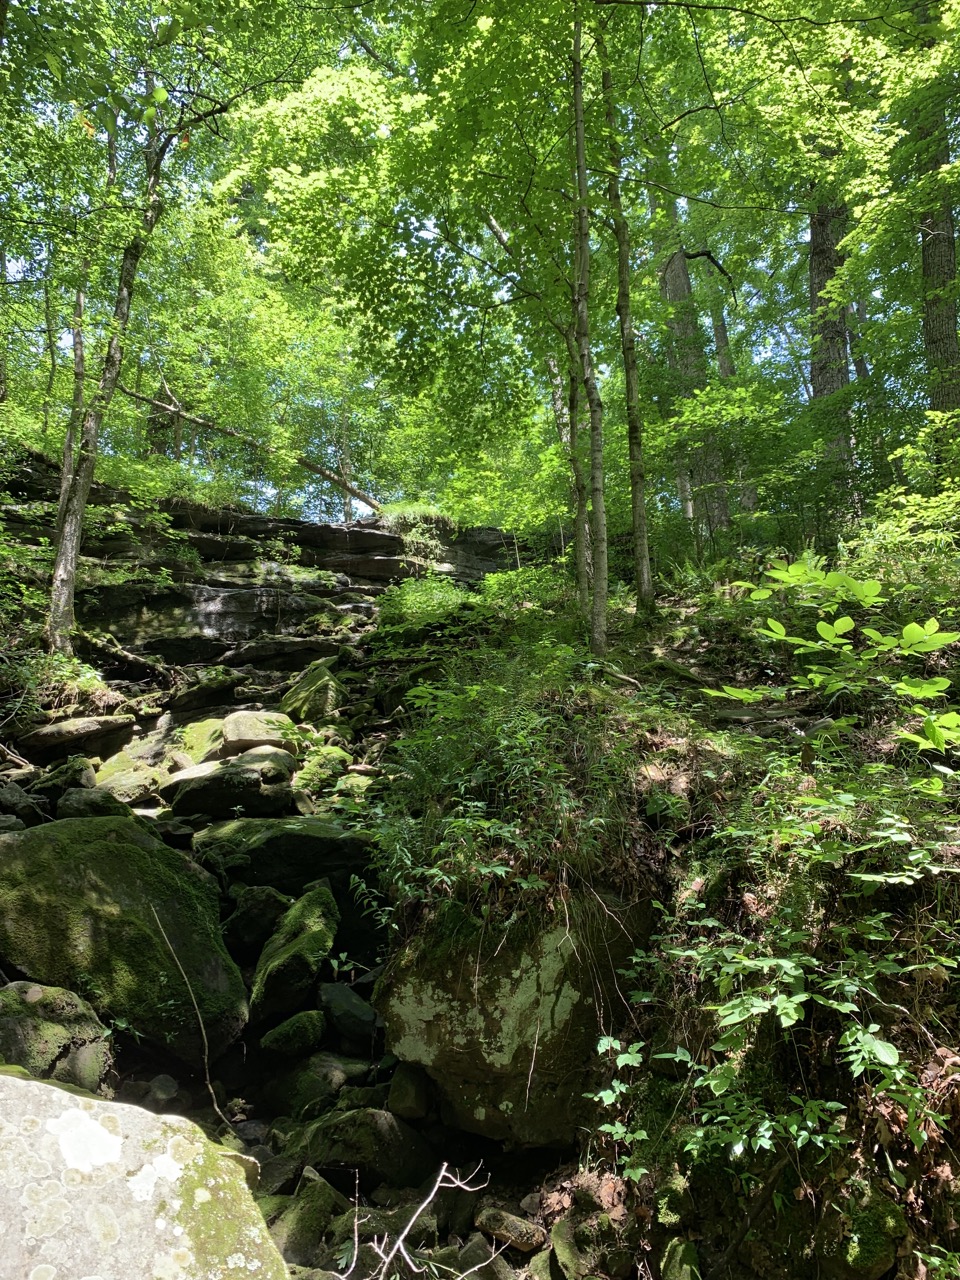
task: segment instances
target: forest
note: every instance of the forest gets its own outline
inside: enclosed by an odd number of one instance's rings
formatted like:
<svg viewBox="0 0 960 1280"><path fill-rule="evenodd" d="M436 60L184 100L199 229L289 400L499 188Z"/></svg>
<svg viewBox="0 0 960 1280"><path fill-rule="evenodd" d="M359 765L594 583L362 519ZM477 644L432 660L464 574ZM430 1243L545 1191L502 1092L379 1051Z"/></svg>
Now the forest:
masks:
<svg viewBox="0 0 960 1280"><path fill-rule="evenodd" d="M958 1280L960 1263L960 419L960 4L951 0L62 0L0 0L0 977L0 1147L37 1079L86 1092L70 1116L145 1114L195 1144L198 1212L167 1252L77 1255L62 1242L106 1209L69 1192L58 1225L40 1228L0 1177L0 1273L12 1280L273 1276L511 1280ZM223 1149L261 1170L228 1192L203 1162ZM107 1197L119 1239L146 1240L116 1186Z"/></svg>

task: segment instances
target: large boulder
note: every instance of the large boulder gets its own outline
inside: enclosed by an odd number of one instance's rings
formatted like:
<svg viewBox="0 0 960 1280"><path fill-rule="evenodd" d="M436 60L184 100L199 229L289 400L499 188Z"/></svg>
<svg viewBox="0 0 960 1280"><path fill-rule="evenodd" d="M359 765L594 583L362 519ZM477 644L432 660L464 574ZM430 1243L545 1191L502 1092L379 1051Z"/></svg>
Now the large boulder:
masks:
<svg viewBox="0 0 960 1280"><path fill-rule="evenodd" d="M316 1169L355 1169L364 1183L375 1185L381 1181L395 1187L417 1186L435 1172L438 1163L432 1149L417 1131L387 1111L373 1108L363 1108L355 1110L334 1111L307 1125L285 1153L303 1159Z"/></svg>
<svg viewBox="0 0 960 1280"><path fill-rule="evenodd" d="M284 1280L288 1274L247 1185L256 1163L210 1142L199 1128L179 1116L157 1116L136 1107L72 1095L48 1084L0 1075L0 1274L9 1280L52 1280L84 1277L201 1280Z"/></svg>
<svg viewBox="0 0 960 1280"><path fill-rule="evenodd" d="M31 1076L58 1080L94 1092L98 1090L112 1064L108 1033L88 1003L70 991L21 981L0 988L0 1057L6 1063L22 1066Z"/></svg>
<svg viewBox="0 0 960 1280"><path fill-rule="evenodd" d="M223 722L222 735L222 756L235 756L259 746L267 746L288 749L295 743L295 725L288 715L278 712L238 711L227 716Z"/></svg>
<svg viewBox="0 0 960 1280"><path fill-rule="evenodd" d="M348 880L351 874L363 872L369 855L371 839L365 833L349 831L335 823L312 817L300 816L277 820L244 818L215 824L198 833L193 844L196 857L229 873L231 878L253 885L269 885L284 892L299 893L305 885L322 877L328 877L335 883Z"/></svg>
<svg viewBox="0 0 960 1280"><path fill-rule="evenodd" d="M293 803L292 788L286 783L264 784L259 764L225 761L203 763L172 774L160 784L159 793L175 814L202 814L214 819L222 819L242 813L260 817L280 815L291 810Z"/></svg>
<svg viewBox="0 0 960 1280"><path fill-rule="evenodd" d="M155 839L130 818L67 819L0 837L0 956L35 981L82 992L100 1015L125 1023L195 1066L203 1062L203 1044L193 1000L198 1004L212 1059L239 1037L248 1015L241 973L225 951L220 932L217 894L206 876L188 859Z"/></svg>
<svg viewBox="0 0 960 1280"><path fill-rule="evenodd" d="M252 986L251 1005L254 1016L262 1019L291 1013L304 1005L310 998L323 962L330 953L340 915L331 893L326 887L318 887L295 902L281 919L276 931L265 946L256 967Z"/></svg>
<svg viewBox="0 0 960 1280"><path fill-rule="evenodd" d="M44 725L19 737L18 744L30 759L43 762L64 758L79 750L91 755L107 756L117 751L132 737L136 721L132 714L75 718Z"/></svg>
<svg viewBox="0 0 960 1280"><path fill-rule="evenodd" d="M586 935L569 922L552 923L539 934L516 942L509 934L489 955L451 947L449 939L427 932L402 951L380 983L376 1001L385 1021L388 1047L404 1062L422 1065L437 1085L448 1121L466 1131L532 1146L568 1144L589 1117L588 1093L602 1014L615 1021L618 992L616 970L649 935L649 908L619 906L608 905L609 914L593 913L595 935Z"/></svg>

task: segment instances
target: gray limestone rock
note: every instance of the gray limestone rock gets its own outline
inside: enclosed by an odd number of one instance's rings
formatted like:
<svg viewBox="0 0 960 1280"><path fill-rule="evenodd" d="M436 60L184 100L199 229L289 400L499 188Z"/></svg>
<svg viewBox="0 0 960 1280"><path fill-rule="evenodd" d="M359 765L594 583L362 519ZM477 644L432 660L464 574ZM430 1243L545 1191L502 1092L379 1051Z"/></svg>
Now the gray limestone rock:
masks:
<svg viewBox="0 0 960 1280"><path fill-rule="evenodd" d="M210 1142L199 1128L181 1117L157 1116L136 1107L75 1096L49 1084L0 1075L0 1274L7 1280L55 1280L97 1276L107 1280L251 1280L286 1280L287 1272L246 1183L256 1169L255 1163Z"/></svg>
<svg viewBox="0 0 960 1280"><path fill-rule="evenodd" d="M288 751L295 737L295 725L288 715L278 712L237 711L227 716L223 722L221 754L225 757L238 755L260 746L277 747Z"/></svg>

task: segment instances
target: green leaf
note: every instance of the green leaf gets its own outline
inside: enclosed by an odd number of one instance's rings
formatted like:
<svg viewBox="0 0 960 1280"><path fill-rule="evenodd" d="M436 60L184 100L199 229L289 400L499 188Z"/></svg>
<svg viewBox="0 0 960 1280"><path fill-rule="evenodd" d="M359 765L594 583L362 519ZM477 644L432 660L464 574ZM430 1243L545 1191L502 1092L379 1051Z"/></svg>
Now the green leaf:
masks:
<svg viewBox="0 0 960 1280"><path fill-rule="evenodd" d="M833 628L837 635L845 634L854 629L855 624L852 618L845 616L834 621Z"/></svg>
<svg viewBox="0 0 960 1280"><path fill-rule="evenodd" d="M778 621L772 618L767 618L767 628L778 637L786 637L786 628Z"/></svg>

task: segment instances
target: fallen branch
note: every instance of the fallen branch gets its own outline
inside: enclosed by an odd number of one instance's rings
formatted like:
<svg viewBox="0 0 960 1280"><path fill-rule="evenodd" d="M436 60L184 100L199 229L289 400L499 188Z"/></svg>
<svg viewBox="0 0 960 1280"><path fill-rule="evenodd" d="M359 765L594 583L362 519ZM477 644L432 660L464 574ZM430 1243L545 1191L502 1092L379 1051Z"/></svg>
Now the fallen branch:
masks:
<svg viewBox="0 0 960 1280"><path fill-rule="evenodd" d="M131 665L138 666L159 677L170 678L170 669L162 661L136 654L122 647L112 634L108 639L96 636L79 628L77 633L84 643L94 650L114 659L118 658Z"/></svg>
<svg viewBox="0 0 960 1280"><path fill-rule="evenodd" d="M190 424L237 440L253 449L271 456L278 456L281 451L236 430L185 412L177 403L167 404L160 400L130 390L121 384L117 384L120 392L129 398L157 409ZM382 504L370 495L358 489L340 475L302 455L295 455L295 462L305 470L326 480L375 511L382 510Z"/></svg>

